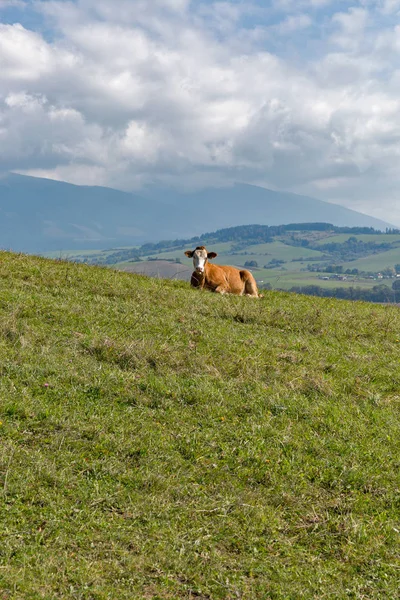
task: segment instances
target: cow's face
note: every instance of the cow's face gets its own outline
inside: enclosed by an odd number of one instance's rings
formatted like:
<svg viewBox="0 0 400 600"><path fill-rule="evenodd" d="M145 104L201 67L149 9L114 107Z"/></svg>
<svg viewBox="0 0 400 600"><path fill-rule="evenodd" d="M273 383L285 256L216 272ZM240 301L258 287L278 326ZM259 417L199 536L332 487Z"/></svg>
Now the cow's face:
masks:
<svg viewBox="0 0 400 600"><path fill-rule="evenodd" d="M191 258L193 258L193 262L194 268L197 273L202 274L205 272L205 268L207 261L217 256L216 252L208 252L204 246L200 246L193 251L186 251L185 255Z"/></svg>

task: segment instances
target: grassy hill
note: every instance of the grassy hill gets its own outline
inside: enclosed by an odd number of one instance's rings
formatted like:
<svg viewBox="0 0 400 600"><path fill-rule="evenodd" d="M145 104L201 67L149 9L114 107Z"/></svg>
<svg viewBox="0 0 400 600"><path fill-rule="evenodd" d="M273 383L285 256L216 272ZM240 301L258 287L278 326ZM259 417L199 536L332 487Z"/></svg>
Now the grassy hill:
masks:
<svg viewBox="0 0 400 600"><path fill-rule="evenodd" d="M102 268L0 253L0 496L2 523L0 534L0 588L3 599L199 599L397 598L399 558L399 462L400 314L398 308L268 292L264 299L226 297L190 289L187 283L141 277Z"/></svg>

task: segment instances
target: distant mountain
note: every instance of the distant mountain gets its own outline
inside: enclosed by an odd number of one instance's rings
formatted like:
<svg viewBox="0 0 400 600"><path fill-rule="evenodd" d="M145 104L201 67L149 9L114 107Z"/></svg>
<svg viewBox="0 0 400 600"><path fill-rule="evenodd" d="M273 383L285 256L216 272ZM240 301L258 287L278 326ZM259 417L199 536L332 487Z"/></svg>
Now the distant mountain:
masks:
<svg viewBox="0 0 400 600"><path fill-rule="evenodd" d="M151 190L150 197L167 203L174 207L184 208L189 213L199 232L210 231L234 226L255 224L276 225L294 223L317 222L329 223L339 226L365 226L381 229L395 226L373 217L351 210L339 205L329 203L309 197L286 192L275 191L252 185L238 183L228 188L211 188L188 194L184 194L169 190Z"/></svg>
<svg viewBox="0 0 400 600"><path fill-rule="evenodd" d="M78 186L53 180L10 174L0 179L0 247L31 252L83 248L102 248L119 244L134 244L159 239L160 235L167 238L174 234L174 210L164 204L148 198L144 199L137 195L102 187Z"/></svg>
<svg viewBox="0 0 400 600"><path fill-rule="evenodd" d="M193 193L182 194L171 190L150 189L139 195L102 187L73 185L63 182L14 174L8 174L0 178L0 248L31 252L99 248L141 244L145 242L189 237L221 228L255 223L273 225L295 222L329 222L335 225L352 226L370 226L381 230L391 225L369 216L335 205L311 198L283 192L277 192L250 185L238 184L230 188L215 188Z"/></svg>

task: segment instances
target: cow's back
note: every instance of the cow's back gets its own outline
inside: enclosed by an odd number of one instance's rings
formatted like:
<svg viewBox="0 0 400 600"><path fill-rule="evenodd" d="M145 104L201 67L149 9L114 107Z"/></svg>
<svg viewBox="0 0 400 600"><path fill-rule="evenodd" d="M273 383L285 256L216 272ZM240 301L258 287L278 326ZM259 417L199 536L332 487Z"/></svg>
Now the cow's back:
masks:
<svg viewBox="0 0 400 600"><path fill-rule="evenodd" d="M214 266L220 268L223 274L221 278L226 282L227 288L230 293L241 295L244 293L245 281L241 275L242 271L241 271L235 267L229 266L219 266L221 267Z"/></svg>

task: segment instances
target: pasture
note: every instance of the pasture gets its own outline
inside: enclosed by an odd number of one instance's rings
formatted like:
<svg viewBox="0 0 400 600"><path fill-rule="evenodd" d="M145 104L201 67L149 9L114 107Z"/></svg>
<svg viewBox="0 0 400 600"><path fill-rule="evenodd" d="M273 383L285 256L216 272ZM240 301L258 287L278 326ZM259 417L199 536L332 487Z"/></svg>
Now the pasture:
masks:
<svg viewBox="0 0 400 600"><path fill-rule="evenodd" d="M223 296L191 289L187 283L151 279L101 268L0 253L0 353L0 496L2 523L0 534L0 587L3 598L117 600L196 598L209 599L366 598L397 598L399 567L399 459L400 315L397 308L268 292L263 300Z"/></svg>
<svg viewBox="0 0 400 600"><path fill-rule="evenodd" d="M333 242L341 244L347 241L350 237L354 237L359 241L366 243L370 242L375 244L390 243L388 244L400 243L400 234L359 234L343 233L341 234L335 234L328 236L322 237L314 242L317 245L322 245Z"/></svg>
<svg viewBox="0 0 400 600"><path fill-rule="evenodd" d="M391 280L377 280L358 277L349 275L345 281L341 281L336 279L323 280L318 277L330 274L318 273L314 273L306 271L292 271L276 269L253 269L252 271L257 281L263 280L263 284L270 283L273 289L278 288L284 290L288 290L294 286L303 286L316 285L326 289L338 288L359 287L363 289L370 289L379 284L385 284L391 286Z"/></svg>
<svg viewBox="0 0 400 600"><path fill-rule="evenodd" d="M0 534L0 588L2 599L90 600L175 599L230 599L346 598L384 600L398 596L399 566L399 462L400 314L398 308L268 292L263 299L223 296L191 289L187 283L152 279L101 268L0 253L0 496L2 523Z"/></svg>
<svg viewBox="0 0 400 600"><path fill-rule="evenodd" d="M382 270L388 267L392 267L396 264L400 264L400 247L399 247L381 253L361 258L360 259L343 264L344 269L351 268L358 268L359 270L370 271L377 271Z"/></svg>
<svg viewBox="0 0 400 600"><path fill-rule="evenodd" d="M264 261L267 262L272 259L279 259L287 261L291 261L300 257L309 258L320 258L324 255L321 252L304 247L291 246L279 241L275 241L268 244L248 245L243 251L246 255L258 254L264 257Z"/></svg>

